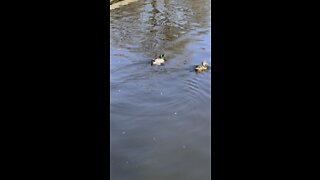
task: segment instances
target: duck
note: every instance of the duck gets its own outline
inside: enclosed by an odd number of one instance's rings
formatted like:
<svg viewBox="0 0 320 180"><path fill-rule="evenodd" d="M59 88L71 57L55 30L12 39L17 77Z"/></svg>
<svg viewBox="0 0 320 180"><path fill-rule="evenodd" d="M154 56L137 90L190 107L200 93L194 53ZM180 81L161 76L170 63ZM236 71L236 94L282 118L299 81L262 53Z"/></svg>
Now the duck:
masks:
<svg viewBox="0 0 320 180"><path fill-rule="evenodd" d="M201 65L197 65L195 68L196 73L197 72L201 72L205 71L209 69L209 65L208 62L204 61L202 61Z"/></svg>
<svg viewBox="0 0 320 180"><path fill-rule="evenodd" d="M160 54L160 56L159 57L154 59L151 61L151 65L164 65L164 64L166 60L164 59L165 55L164 54Z"/></svg>

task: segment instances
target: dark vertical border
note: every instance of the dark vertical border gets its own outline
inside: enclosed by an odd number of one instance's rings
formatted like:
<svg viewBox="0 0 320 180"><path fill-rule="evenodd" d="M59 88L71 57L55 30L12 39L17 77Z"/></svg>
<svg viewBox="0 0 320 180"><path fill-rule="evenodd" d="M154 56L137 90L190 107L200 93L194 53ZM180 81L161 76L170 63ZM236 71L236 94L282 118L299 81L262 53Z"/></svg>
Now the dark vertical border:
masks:
<svg viewBox="0 0 320 180"><path fill-rule="evenodd" d="M109 165L109 77L109 23L108 16L109 2L102 0L87 1L83 0L73 0L69 1L58 0L52 1L13 2L13 8L6 16L10 23L9 27L12 34L6 34L12 44L16 47L11 54L16 56L13 60L15 70L10 73L12 85L7 87L13 88L10 102L14 104L14 112L10 113L13 118L9 121L12 125L2 126L11 131L6 136L11 145L4 145L11 152L6 154L13 170L8 176L14 178L18 176L28 179L87 179L93 180L108 179Z"/></svg>
<svg viewBox="0 0 320 180"><path fill-rule="evenodd" d="M309 174L311 168L304 168L309 164L301 158L307 154L301 150L304 145L300 140L305 141L311 137L302 138L306 133L302 133L302 122L307 118L297 118L304 116L300 107L309 104L298 102L298 97L309 93L303 93L298 84L302 84L297 76L304 74L299 66L305 65L300 60L304 60L309 53L302 53L307 42L299 43L299 37L304 36L309 33L303 33L304 24L308 18L303 18L299 21L296 14L300 11L300 7L291 7L295 3L283 3L270 1L266 2L254 1L213 1L212 9L213 19L213 61L212 95L213 99L212 124L213 134L212 132L213 178L217 180L224 179L273 179L278 177L283 178L302 176Z"/></svg>
<svg viewBox="0 0 320 180"><path fill-rule="evenodd" d="M222 7L220 1L212 1L211 7L212 21L212 45L212 68L213 66L212 75L211 91L212 93L212 127L212 144L212 155L212 178L216 180L224 179L225 168L224 163L225 161L224 156L225 150L224 152L225 144L224 133L225 133L223 124L223 115L222 111L224 107L223 106L223 79L224 75L222 58L223 44L222 13Z"/></svg>

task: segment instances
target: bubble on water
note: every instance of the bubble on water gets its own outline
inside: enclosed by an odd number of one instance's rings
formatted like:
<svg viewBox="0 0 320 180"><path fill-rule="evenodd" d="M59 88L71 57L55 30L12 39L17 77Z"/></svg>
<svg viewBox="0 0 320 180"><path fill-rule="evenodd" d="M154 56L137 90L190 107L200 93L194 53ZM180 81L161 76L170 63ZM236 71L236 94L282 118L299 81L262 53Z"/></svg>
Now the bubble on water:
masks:
<svg viewBox="0 0 320 180"><path fill-rule="evenodd" d="M186 147L186 145L183 145L182 148L185 149Z"/></svg>
<svg viewBox="0 0 320 180"><path fill-rule="evenodd" d="M157 138L153 137L153 141L156 141L156 139Z"/></svg>
<svg viewBox="0 0 320 180"><path fill-rule="evenodd" d="M174 112L175 115L177 115L177 112Z"/></svg>
<svg viewBox="0 0 320 180"><path fill-rule="evenodd" d="M125 130L124 132L123 130L122 134L126 134Z"/></svg>
<svg viewBox="0 0 320 180"><path fill-rule="evenodd" d="M120 92L120 89L117 91Z"/></svg>
<svg viewBox="0 0 320 180"><path fill-rule="evenodd" d="M159 93L162 95L163 95L163 92Z"/></svg>
<svg viewBox="0 0 320 180"><path fill-rule="evenodd" d="M126 160L126 164L129 164L128 160L127 162Z"/></svg>

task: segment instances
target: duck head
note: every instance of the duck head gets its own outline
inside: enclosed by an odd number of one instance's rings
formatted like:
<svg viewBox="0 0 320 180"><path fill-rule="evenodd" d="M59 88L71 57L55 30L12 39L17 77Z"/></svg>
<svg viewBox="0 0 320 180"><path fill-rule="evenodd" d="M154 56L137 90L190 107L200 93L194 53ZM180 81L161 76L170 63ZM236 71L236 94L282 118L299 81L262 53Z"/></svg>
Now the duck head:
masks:
<svg viewBox="0 0 320 180"><path fill-rule="evenodd" d="M202 65L207 67L208 66L209 66L208 62L204 61L202 61Z"/></svg>
<svg viewBox="0 0 320 180"><path fill-rule="evenodd" d="M165 55L164 54L160 54L159 58L162 59L164 59Z"/></svg>

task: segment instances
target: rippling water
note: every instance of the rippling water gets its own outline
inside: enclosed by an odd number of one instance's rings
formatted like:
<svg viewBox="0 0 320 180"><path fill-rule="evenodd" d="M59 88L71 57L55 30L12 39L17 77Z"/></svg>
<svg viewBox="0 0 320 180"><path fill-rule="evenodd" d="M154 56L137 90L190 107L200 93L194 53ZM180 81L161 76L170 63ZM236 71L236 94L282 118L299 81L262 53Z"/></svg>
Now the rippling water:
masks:
<svg viewBox="0 0 320 180"><path fill-rule="evenodd" d="M110 67L110 90L111 104L110 108L111 124L111 180L202 180L211 179L211 71L196 74L193 70L194 66L204 60L211 64L211 27L210 0L177 0L173 1L165 0L139 0L114 9L110 13L111 47L110 52L111 56ZM166 54L168 61L164 66L151 66L150 61L161 53Z"/></svg>

